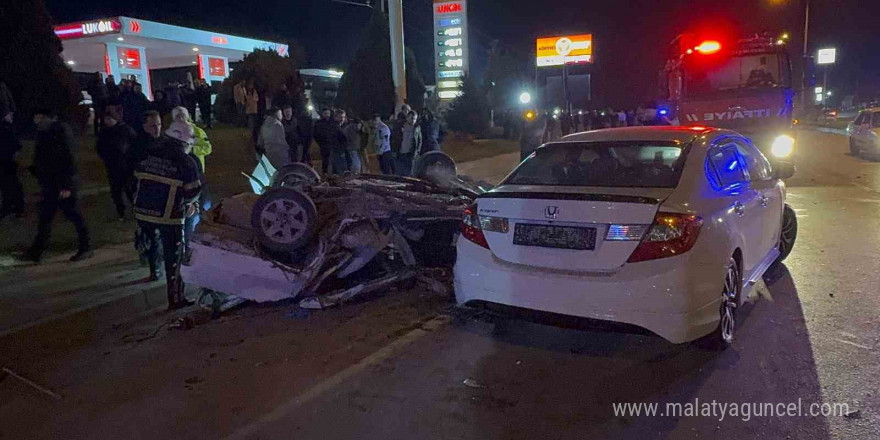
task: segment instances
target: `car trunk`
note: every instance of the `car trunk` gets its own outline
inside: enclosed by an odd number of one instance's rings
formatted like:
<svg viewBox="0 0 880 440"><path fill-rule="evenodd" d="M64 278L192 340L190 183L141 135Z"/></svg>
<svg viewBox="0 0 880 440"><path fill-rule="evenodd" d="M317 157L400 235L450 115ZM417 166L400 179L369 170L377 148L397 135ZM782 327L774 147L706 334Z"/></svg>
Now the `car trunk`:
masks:
<svg viewBox="0 0 880 440"><path fill-rule="evenodd" d="M540 268L575 271L613 271L624 264L653 220L659 206L672 192L672 188L625 188L538 186L503 186L477 199L479 217L507 218L509 228L506 233L484 230L484 234L493 254L503 261ZM628 235L629 240L609 240L608 233L611 225L615 225L612 236Z"/></svg>

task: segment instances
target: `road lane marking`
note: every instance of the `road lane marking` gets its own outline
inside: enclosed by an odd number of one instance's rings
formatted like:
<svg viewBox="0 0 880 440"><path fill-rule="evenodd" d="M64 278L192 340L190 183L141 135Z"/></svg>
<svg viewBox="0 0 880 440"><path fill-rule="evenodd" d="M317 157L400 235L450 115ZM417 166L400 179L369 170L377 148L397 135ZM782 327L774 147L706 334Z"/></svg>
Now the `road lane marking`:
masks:
<svg viewBox="0 0 880 440"><path fill-rule="evenodd" d="M392 343L367 356L359 362L335 374L298 395L253 422L238 429L231 434L223 438L223 440L232 440L245 439L254 434L258 433L272 423L280 420L287 415L292 413L301 406L322 395L354 376L370 367L390 358L400 352L403 348L451 322L452 317L448 315L441 315L428 321L420 327L411 331Z"/></svg>

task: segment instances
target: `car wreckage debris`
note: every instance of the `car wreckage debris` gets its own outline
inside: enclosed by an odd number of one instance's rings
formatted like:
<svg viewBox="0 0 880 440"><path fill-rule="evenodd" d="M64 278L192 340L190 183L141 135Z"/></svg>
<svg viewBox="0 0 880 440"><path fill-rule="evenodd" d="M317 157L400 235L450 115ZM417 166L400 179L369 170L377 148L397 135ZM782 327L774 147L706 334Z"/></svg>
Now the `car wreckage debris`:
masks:
<svg viewBox="0 0 880 440"><path fill-rule="evenodd" d="M184 281L210 292L198 301L216 315L247 300L262 302L298 298L301 309L322 309L335 306L368 293L382 291L404 282L421 282L433 293L448 294L450 288L428 275L432 267L450 267L454 261L454 243L462 213L489 186L453 175L454 167L422 166L423 179L370 174L329 176L322 182L308 165L299 164L279 171L265 182L254 176L268 176L273 170L261 174L259 169L249 176L257 194L240 194L223 200L206 215L193 241L193 264L182 269Z"/></svg>

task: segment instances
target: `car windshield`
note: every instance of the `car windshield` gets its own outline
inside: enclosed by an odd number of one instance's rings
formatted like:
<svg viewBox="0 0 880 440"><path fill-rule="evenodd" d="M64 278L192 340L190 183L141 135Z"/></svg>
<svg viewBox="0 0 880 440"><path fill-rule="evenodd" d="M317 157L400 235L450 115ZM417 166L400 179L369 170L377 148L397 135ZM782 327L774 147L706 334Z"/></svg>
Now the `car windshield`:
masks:
<svg viewBox="0 0 880 440"><path fill-rule="evenodd" d="M685 156L683 147L680 143L652 142L630 142L573 142L549 144L540 148L520 165L502 184L521 185L624 187L674 188L678 183Z"/></svg>
<svg viewBox="0 0 880 440"><path fill-rule="evenodd" d="M758 55L738 56L720 63L712 63L704 61L690 63L687 78L687 93L691 96L709 95L714 93L746 89L761 89L781 86L780 65L777 54L760 54Z"/></svg>

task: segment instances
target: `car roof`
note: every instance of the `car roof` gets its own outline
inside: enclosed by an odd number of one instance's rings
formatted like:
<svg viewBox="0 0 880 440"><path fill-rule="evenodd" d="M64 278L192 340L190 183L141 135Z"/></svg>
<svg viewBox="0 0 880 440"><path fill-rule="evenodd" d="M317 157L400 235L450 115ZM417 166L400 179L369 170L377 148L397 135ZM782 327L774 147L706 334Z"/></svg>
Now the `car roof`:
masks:
<svg viewBox="0 0 880 440"><path fill-rule="evenodd" d="M698 136L723 131L709 127L699 126L641 126L637 127L616 128L596 130L572 134L559 139L553 143L578 142L629 141L658 141L688 143Z"/></svg>

